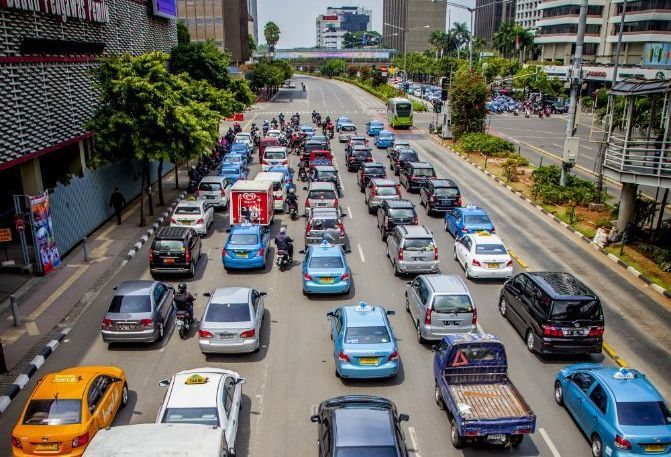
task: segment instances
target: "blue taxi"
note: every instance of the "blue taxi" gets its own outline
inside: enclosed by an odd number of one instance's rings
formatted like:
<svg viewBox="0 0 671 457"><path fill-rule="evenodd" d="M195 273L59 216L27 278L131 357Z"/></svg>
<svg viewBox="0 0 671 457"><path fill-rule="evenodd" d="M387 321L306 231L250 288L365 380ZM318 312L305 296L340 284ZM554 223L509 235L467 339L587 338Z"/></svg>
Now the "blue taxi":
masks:
<svg viewBox="0 0 671 457"><path fill-rule="evenodd" d="M300 126L299 130L302 135L306 136L307 140L313 137L315 133L313 127L307 124Z"/></svg>
<svg viewBox="0 0 671 457"><path fill-rule="evenodd" d="M305 295L316 294L345 294L349 293L351 285L351 272L346 260L343 249L340 245L334 245L325 240L322 244L308 245L302 267L303 281L303 292Z"/></svg>
<svg viewBox="0 0 671 457"><path fill-rule="evenodd" d="M234 142L231 146L229 150L229 154L239 154L244 157L245 163L249 163L251 155L247 143L243 142Z"/></svg>
<svg viewBox="0 0 671 457"><path fill-rule="evenodd" d="M393 146L394 142L394 134L387 130L381 130L375 137L374 143L376 147L381 149L386 148Z"/></svg>
<svg viewBox="0 0 671 457"><path fill-rule="evenodd" d="M444 219L444 228L457 239L466 234L482 231L486 231L491 233L495 233L495 228L486 211L482 208L473 205L469 205L465 207L456 207L446 212Z"/></svg>
<svg viewBox="0 0 671 457"><path fill-rule="evenodd" d="M661 394L644 375L637 370L584 363L562 368L556 375L554 390L555 401L567 409L590 442L593 456L622 457L636 455L652 455L671 456L671 413Z"/></svg>
<svg viewBox="0 0 671 457"><path fill-rule="evenodd" d="M283 173L284 177L284 187L288 190L291 188L295 188L295 184L293 182L293 170L287 166L273 166L268 169L268 172L278 172Z"/></svg>
<svg viewBox="0 0 671 457"><path fill-rule="evenodd" d="M371 120L366 123L366 130L368 135L371 136L375 136L381 132L384 128L384 125L382 121L378 120Z"/></svg>
<svg viewBox="0 0 671 457"><path fill-rule="evenodd" d="M222 163L219 170L219 175L228 178L232 185L239 180L245 180L247 176L247 169L240 163L236 164L230 163Z"/></svg>
<svg viewBox="0 0 671 457"><path fill-rule="evenodd" d="M246 161L244 155L237 153L229 153L224 156L222 163L222 167L230 164L233 165L237 165L245 167L246 165Z"/></svg>
<svg viewBox="0 0 671 457"><path fill-rule="evenodd" d="M222 251L222 261L225 269L248 269L261 268L265 267L269 251L270 235L269 231L264 227L258 225L246 224L234 225L229 232L228 238Z"/></svg>
<svg viewBox="0 0 671 457"><path fill-rule="evenodd" d="M344 378L389 378L394 377L398 374L400 358L397 343L388 319L388 315L394 315L395 311L386 311L383 307L378 305L373 306L361 301L358 305L343 306L327 313L331 327L331 335L333 342L333 352L336 370L336 376Z"/></svg>

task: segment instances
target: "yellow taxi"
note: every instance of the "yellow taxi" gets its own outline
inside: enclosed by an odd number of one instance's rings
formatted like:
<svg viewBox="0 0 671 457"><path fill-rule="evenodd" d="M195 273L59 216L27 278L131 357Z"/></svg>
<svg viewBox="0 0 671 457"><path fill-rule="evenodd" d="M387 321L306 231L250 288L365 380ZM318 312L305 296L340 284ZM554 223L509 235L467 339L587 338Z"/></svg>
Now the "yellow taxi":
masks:
<svg viewBox="0 0 671 457"><path fill-rule="evenodd" d="M121 368L110 366L87 366L70 368L56 373L49 374L40 380L27 403L12 433L12 448L14 457L55 455L60 456L81 456L96 432L111 425L118 410L128 403L128 389L126 375Z"/></svg>

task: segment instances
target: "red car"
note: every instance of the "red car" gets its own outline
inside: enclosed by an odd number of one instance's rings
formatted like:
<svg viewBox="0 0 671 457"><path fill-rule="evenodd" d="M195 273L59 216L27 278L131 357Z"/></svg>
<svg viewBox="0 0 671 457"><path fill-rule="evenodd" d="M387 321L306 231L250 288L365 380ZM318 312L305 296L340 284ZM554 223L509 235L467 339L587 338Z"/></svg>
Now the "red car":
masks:
<svg viewBox="0 0 671 457"><path fill-rule="evenodd" d="M263 154L266 148L270 146L280 146L279 139L275 137L264 137L260 140L258 148L259 154L259 162L261 162L263 158Z"/></svg>

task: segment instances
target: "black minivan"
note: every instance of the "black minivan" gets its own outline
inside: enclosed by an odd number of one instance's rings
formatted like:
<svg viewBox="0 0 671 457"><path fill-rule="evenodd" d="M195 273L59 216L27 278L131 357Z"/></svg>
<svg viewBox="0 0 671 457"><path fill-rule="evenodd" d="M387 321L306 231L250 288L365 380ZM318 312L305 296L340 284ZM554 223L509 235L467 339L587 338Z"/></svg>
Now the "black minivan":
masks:
<svg viewBox="0 0 671 457"><path fill-rule="evenodd" d="M200 238L191 227L161 227L157 233L153 241L149 251L149 260L150 272L152 276L164 273L178 273L185 274L189 277L194 277L197 262L200 257L202 244Z"/></svg>
<svg viewBox="0 0 671 457"><path fill-rule="evenodd" d="M580 281L568 272L525 272L517 275L506 282L500 294L499 307L500 314L509 320L519 333L524 336L528 350L542 354L579 354L602 353L604 326L604 317L599 297Z"/></svg>

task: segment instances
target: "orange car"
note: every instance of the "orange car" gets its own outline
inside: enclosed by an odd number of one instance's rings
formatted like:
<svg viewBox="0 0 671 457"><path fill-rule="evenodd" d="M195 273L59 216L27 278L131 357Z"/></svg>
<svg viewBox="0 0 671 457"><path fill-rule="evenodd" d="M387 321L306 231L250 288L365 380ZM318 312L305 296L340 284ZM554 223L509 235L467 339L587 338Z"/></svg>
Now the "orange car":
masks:
<svg viewBox="0 0 671 457"><path fill-rule="evenodd" d="M99 429L103 429L111 425L118 410L126 405L128 401L127 379L122 369L111 366L72 367L56 373L49 374L39 381L12 433L12 448L14 457L45 455L72 456L81 456L90 441Z"/></svg>

